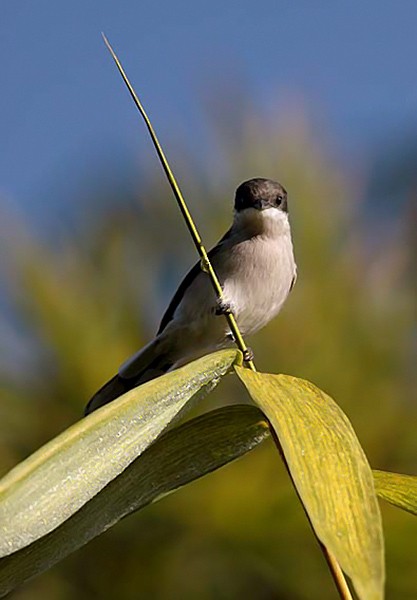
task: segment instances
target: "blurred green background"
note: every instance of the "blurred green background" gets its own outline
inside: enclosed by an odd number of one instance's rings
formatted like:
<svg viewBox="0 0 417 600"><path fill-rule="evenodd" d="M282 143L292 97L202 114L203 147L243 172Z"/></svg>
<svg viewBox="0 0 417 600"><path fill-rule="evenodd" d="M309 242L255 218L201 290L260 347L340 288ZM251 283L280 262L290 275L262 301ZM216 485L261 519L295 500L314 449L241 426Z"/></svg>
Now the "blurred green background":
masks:
<svg viewBox="0 0 417 600"><path fill-rule="evenodd" d="M374 468L417 474L416 267L417 187L415 152L417 135L409 134L405 140L378 148L378 159L365 161L346 160L332 125L303 108L303 102L284 101L270 88L268 108L256 102L256 95L237 74L231 81L210 80L200 92L200 103L205 107L201 154L196 139L187 144L181 125L170 124L169 136L158 130L207 246L214 244L230 224L234 189L241 181L257 175L277 179L287 188L299 279L284 310L266 329L250 340L259 369L307 378L330 394L349 416ZM87 400L127 356L153 336L159 319L179 279L195 260L195 252L155 157L149 150L126 166L109 143L105 158L101 152L89 175L83 165L83 193L77 194L72 181L69 208L45 228L35 227L25 215L3 205L1 225L1 321L9 323L2 341L0 367L0 475L79 418ZM239 461L130 517L58 565L12 594L13 600L132 599L238 599L324 600L336 597L332 580L272 443L268 442ZM387 547L388 599L415 600L417 592L417 519L385 504L382 508ZM207 410L226 403L248 402L246 393L234 377L228 377L198 410ZM68 192L66 179L57 167L56 182L48 191L48 207ZM132 118L132 137L147 139L141 124ZM122 114L132 108L121 93L116 104ZM112 81L117 76L108 62L106 78ZM40 220L48 221L47 209Z"/></svg>
<svg viewBox="0 0 417 600"><path fill-rule="evenodd" d="M414 230L411 226L413 198L385 232L377 253L371 242L379 227L371 231L360 204L362 185L331 158L331 151L318 147L315 135L301 114L278 127L245 113L236 131L217 130L216 137L226 176L218 180L196 167L178 142L176 159L187 178L187 197L207 242L214 242L230 223L232 188L249 174L278 175L290 193L290 211L300 277L287 305L277 319L251 340L259 369L292 374L309 379L332 395L349 415L373 467L411 473L416 471L417 440L416 376L413 351L415 340L415 297L412 252ZM126 357L153 335L158 316L178 278L194 258L192 245L156 161L138 183L136 197L117 196L113 208L100 209L101 196L92 196L77 230L63 236L52 246L11 219L2 239L7 251L7 280L17 316L33 345L32 369L21 371L17 363L2 374L0 471L5 471L79 417L86 400ZM280 598L333 598L334 590L325 565L274 448L268 442L252 454L126 520L14 594L16 598ZM417 586L416 561L417 519L384 505L383 510L387 542L388 586L394 598L414 599ZM248 401L244 390L231 376L204 403L205 410L220 404Z"/></svg>

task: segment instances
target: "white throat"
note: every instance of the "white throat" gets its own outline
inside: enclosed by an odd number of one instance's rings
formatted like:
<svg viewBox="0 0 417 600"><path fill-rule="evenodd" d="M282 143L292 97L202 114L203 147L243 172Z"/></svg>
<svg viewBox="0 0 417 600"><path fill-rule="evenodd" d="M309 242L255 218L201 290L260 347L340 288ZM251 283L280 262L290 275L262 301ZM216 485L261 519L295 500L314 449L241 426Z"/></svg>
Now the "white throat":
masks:
<svg viewBox="0 0 417 600"><path fill-rule="evenodd" d="M290 227L287 213L279 209L271 207L263 210L258 210L254 208L248 208L239 212L235 212L234 223L236 229L250 231L256 235L262 235L268 237L276 237L286 233L290 233Z"/></svg>

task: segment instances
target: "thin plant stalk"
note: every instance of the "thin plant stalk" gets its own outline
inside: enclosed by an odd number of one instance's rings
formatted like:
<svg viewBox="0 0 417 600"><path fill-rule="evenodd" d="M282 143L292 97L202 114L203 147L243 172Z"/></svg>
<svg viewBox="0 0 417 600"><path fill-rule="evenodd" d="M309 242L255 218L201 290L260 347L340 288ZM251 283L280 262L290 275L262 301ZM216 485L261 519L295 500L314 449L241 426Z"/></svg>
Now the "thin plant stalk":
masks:
<svg viewBox="0 0 417 600"><path fill-rule="evenodd" d="M353 600L351 593L343 573L338 563L332 553L318 540L331 573L335 584L340 596L344 600Z"/></svg>
<svg viewBox="0 0 417 600"><path fill-rule="evenodd" d="M219 302L223 301L223 290L212 266L200 235L192 218L175 177L171 169L148 116L111 45L103 32L103 39L126 85L135 104L144 120L159 158L196 248L201 260L201 267L209 276ZM353 600L342 571L335 558L319 540L312 526L308 513L305 511L313 531L318 541L330 570L341 599L346 600ZM248 348L240 331L235 318L232 312L226 312L225 316L237 346L243 354L244 358L248 356ZM305 509L293 480L279 440L274 429L270 426L273 438L283 461L293 485L303 507ZM256 371L253 360L248 359L244 362L251 370Z"/></svg>
<svg viewBox="0 0 417 600"><path fill-rule="evenodd" d="M122 77L132 97L135 104L144 120L161 163L185 221L195 245L201 260L201 267L209 276L218 299L221 304L223 299L223 291L219 281L210 261L200 235L192 218L175 177L171 169L148 116L145 110L127 76L119 60L105 35L102 34L105 43L111 54ZM235 317L231 311L226 311L225 316L236 344L239 349L243 354L246 365L254 371L256 370L253 361L249 357L248 348L238 327Z"/></svg>
<svg viewBox="0 0 417 600"><path fill-rule="evenodd" d="M276 432L270 423L269 426L274 443L281 457L298 498L301 504L312 531L324 556L327 564L340 597L343 600L353 600L350 590L340 566L333 555L321 541L318 537L312 523L308 513L301 498L292 476L280 442Z"/></svg>

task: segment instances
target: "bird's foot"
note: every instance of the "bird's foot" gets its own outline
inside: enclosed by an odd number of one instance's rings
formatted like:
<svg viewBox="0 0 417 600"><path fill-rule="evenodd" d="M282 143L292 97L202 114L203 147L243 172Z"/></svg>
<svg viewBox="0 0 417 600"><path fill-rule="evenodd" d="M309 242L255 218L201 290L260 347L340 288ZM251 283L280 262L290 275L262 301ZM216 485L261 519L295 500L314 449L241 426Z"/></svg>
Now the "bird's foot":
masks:
<svg viewBox="0 0 417 600"><path fill-rule="evenodd" d="M208 273L209 271L209 263L207 258L203 257L200 261L200 267L203 272Z"/></svg>
<svg viewBox="0 0 417 600"><path fill-rule="evenodd" d="M253 348L247 347L244 353L243 354L243 359L246 363L247 362L253 361L254 357L254 353L252 349Z"/></svg>
<svg viewBox="0 0 417 600"><path fill-rule="evenodd" d="M216 303L215 314L217 316L230 314L232 313L232 309L230 304L220 299L217 299Z"/></svg>

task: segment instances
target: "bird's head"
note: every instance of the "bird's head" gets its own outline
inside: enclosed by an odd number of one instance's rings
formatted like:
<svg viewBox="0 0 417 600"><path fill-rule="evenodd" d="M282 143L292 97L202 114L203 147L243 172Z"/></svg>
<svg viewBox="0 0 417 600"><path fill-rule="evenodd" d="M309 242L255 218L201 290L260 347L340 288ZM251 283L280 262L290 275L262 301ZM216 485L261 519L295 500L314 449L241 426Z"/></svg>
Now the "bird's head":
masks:
<svg viewBox="0 0 417 600"><path fill-rule="evenodd" d="M269 179L261 178L254 178L240 184L236 191L234 208L237 213L250 209L254 209L258 211L263 211L267 209L276 209L285 213L288 213L287 198L287 192L280 183Z"/></svg>

